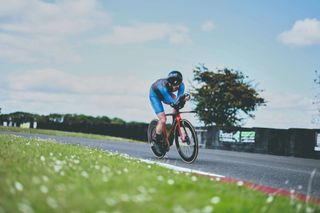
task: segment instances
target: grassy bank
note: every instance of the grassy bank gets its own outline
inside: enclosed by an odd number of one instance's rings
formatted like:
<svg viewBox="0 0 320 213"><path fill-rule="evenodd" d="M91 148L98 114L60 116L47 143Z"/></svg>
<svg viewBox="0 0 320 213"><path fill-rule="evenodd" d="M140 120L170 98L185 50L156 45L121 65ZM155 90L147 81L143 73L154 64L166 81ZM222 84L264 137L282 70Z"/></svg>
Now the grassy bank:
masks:
<svg viewBox="0 0 320 213"><path fill-rule="evenodd" d="M58 144L53 142L21 138L13 136L0 135L0 212L22 212L26 213L37 212L91 212L95 213L118 212L233 212L320 212L320 206L310 206L286 197L270 196L233 184L222 183L217 179L211 179L190 174L179 173L154 165L149 165L122 155L107 153L100 150L92 149L71 145Z"/></svg>
<svg viewBox="0 0 320 213"><path fill-rule="evenodd" d="M20 132L31 133L40 134L53 135L64 136L75 137L88 138L92 139L105 140L121 141L144 142L125 138L116 137L101 135L94 134L90 134L74 132L70 132L54 130L35 129L31 128L8 127L1 126L0 127L0 131L7 131Z"/></svg>

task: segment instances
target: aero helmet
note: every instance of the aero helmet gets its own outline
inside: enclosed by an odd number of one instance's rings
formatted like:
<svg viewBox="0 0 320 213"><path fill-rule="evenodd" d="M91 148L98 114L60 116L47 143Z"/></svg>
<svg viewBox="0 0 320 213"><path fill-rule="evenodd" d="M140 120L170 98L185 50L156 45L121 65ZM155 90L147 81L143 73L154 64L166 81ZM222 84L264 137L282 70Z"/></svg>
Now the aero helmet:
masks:
<svg viewBox="0 0 320 213"><path fill-rule="evenodd" d="M170 84L176 86L181 84L183 79L182 74L178 71L171 71L168 75L167 79Z"/></svg>

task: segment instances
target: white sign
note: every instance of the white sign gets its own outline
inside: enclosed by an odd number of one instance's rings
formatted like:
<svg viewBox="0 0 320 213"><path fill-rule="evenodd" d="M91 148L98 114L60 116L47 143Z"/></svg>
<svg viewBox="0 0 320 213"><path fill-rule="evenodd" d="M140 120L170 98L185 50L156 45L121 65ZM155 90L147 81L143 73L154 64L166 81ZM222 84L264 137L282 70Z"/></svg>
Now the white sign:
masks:
<svg viewBox="0 0 320 213"><path fill-rule="evenodd" d="M320 133L316 133L316 145L314 149L316 151L320 151Z"/></svg>
<svg viewBox="0 0 320 213"><path fill-rule="evenodd" d="M238 143L254 143L255 141L255 132L253 131L241 131L229 132L225 132L222 130L220 130L219 133L219 141L221 142Z"/></svg>

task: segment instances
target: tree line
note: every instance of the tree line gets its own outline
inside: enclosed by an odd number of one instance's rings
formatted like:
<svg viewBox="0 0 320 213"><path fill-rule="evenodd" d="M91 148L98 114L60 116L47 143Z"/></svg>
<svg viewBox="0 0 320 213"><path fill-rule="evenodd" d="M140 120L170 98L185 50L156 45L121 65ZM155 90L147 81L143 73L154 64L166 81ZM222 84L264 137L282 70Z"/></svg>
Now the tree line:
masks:
<svg viewBox="0 0 320 213"><path fill-rule="evenodd" d="M38 129L48 129L78 132L97 134L128 138L131 139L146 141L147 139L146 133L148 125L147 123L139 122L127 122L118 117L112 118L105 116L92 116L81 114L59 114L55 113L47 115L43 115L35 114L24 112L16 112L8 114L1 114L0 119L1 125L4 122L10 123L19 126L24 123L30 123L32 128L35 121Z"/></svg>

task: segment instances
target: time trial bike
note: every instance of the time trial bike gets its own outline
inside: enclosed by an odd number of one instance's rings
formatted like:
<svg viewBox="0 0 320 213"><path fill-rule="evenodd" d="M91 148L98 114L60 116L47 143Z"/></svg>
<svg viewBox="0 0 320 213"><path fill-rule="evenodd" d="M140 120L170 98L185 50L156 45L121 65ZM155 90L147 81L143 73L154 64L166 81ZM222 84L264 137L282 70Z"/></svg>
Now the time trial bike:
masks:
<svg viewBox="0 0 320 213"><path fill-rule="evenodd" d="M183 161L187 163L193 163L196 159L198 155L199 148L197 135L195 129L191 123L187 120L181 118L181 114L186 113L195 113L195 111L189 111L181 112L176 107L176 113L166 114L166 116L172 116L172 123L168 134L166 126L163 131L162 139L161 143L164 144L165 142L167 146L172 146L174 140L178 152ZM151 149L153 153L158 159L162 159L166 154L165 149L161 149L160 153L154 146L154 139L156 134L155 130L159 119L155 119L150 122L148 129L148 141L151 145Z"/></svg>

